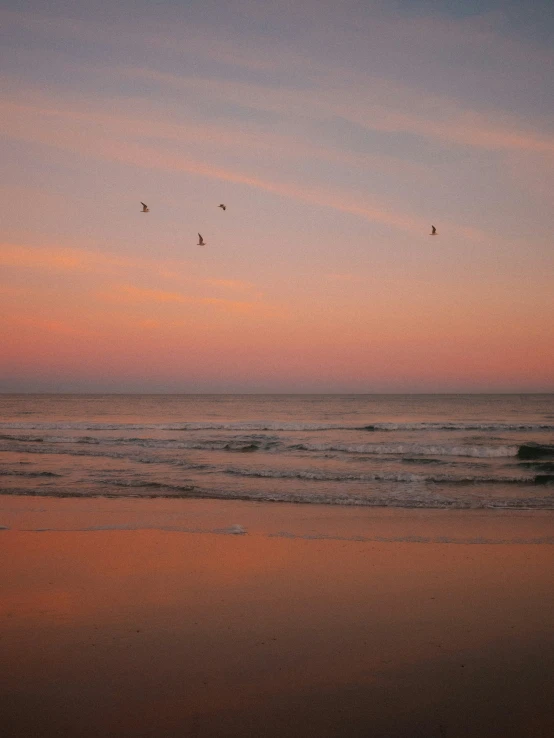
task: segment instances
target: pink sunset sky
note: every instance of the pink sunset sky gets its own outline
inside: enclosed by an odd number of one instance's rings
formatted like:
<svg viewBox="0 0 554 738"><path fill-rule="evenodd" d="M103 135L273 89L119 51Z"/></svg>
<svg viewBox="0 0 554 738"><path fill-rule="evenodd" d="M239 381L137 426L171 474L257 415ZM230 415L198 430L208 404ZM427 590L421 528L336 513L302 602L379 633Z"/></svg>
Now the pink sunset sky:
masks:
<svg viewBox="0 0 554 738"><path fill-rule="evenodd" d="M219 1L189 2L43 3L37 1L2 3L2 174L0 205L0 392L554 392L554 94L554 14L549 3L473 2L435 2ZM207 246L196 245L201 232ZM151 209L142 215L141 200Z"/></svg>

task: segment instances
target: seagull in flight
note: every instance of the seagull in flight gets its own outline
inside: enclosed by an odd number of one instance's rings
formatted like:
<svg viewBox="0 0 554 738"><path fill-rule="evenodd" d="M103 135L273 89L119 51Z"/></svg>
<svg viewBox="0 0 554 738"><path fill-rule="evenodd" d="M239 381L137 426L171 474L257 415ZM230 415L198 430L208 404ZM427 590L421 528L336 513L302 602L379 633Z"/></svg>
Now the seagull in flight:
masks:
<svg viewBox="0 0 554 738"><path fill-rule="evenodd" d="M199 240L197 245L201 246L206 245L204 240L203 239L202 235L199 232L198 234Z"/></svg>
<svg viewBox="0 0 554 738"><path fill-rule="evenodd" d="M148 207L145 203L141 202L142 207L142 211L141 212L145 213L149 212L149 208Z"/></svg>
<svg viewBox="0 0 554 738"><path fill-rule="evenodd" d="M226 205L224 204L220 204L218 207L222 209L224 212L226 209Z"/></svg>
<svg viewBox="0 0 554 738"><path fill-rule="evenodd" d="M430 235L437 235L437 230L435 226L434 225L430 226L432 227L432 231Z"/></svg>

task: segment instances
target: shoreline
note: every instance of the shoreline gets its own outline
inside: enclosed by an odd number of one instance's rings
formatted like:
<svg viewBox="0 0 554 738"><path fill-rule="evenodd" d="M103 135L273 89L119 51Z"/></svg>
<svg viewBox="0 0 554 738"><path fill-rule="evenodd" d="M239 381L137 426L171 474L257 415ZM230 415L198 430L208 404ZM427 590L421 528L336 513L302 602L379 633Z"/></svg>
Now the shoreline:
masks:
<svg viewBox="0 0 554 738"><path fill-rule="evenodd" d="M145 497L68 497L33 495L6 495L0 492L0 530L55 531L70 530L88 532L110 529L129 530L160 530L168 532L277 536L310 540L342 540L356 542L392 542L478 544L537 544L554 545L554 510L544 509L468 508L463 509L386 507L226 499Z"/></svg>

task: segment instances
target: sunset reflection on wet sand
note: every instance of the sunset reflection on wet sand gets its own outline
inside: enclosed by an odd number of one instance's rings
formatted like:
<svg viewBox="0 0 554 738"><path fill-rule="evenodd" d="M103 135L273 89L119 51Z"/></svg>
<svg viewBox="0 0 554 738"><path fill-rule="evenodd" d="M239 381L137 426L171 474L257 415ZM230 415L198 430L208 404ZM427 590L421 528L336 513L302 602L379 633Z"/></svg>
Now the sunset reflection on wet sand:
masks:
<svg viewBox="0 0 554 738"><path fill-rule="evenodd" d="M91 506L98 505L95 526L117 527L117 502L109 516L110 501L87 500L78 517L81 501L4 499L4 520L12 520L0 534L5 567L2 576L2 664L3 723L8 735L229 736L247 735L546 736L553 732L551 627L554 611L551 580L554 546L548 543L505 543L512 523L497 513L460 514L418 515L418 511L333 511L335 536L330 536L331 514L301 507L193 501L189 506L191 520L212 521L214 533L151 529L75 530L91 521ZM186 516L187 501L125 501L126 509L145 515L151 502L152 520L172 507ZM545 514L522 515L518 528L535 533L534 541L548 540L552 520ZM433 540L446 531L451 543L401 541L401 528L409 536L410 518ZM489 543L459 543L451 533L463 529L489 530ZM363 526L379 539L385 530L396 531L396 540L353 540ZM274 533L288 523L293 532L299 516L312 538ZM242 536L230 523L239 519L248 523ZM46 530L39 532L33 518L39 509ZM64 510L70 531L60 529Z"/></svg>

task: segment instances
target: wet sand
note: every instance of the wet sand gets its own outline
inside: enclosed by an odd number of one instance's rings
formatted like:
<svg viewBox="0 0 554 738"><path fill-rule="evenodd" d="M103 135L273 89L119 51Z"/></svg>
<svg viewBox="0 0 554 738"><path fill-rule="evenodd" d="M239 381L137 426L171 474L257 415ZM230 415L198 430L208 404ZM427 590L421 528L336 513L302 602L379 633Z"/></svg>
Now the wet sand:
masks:
<svg viewBox="0 0 554 738"><path fill-rule="evenodd" d="M3 734L10 736L423 736L554 736L554 513L546 512L380 510L192 500L75 500L0 496L0 552L4 564L0 572L0 710Z"/></svg>

